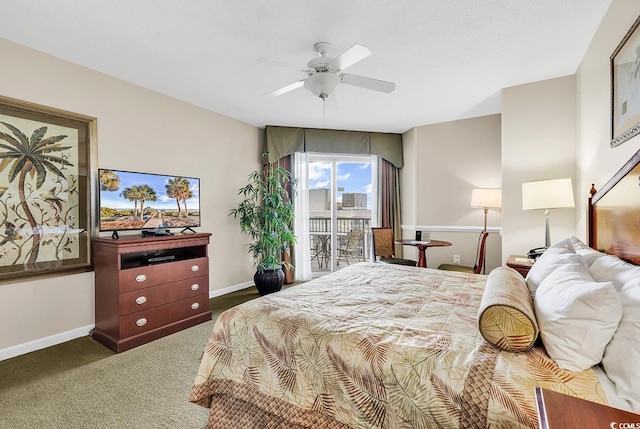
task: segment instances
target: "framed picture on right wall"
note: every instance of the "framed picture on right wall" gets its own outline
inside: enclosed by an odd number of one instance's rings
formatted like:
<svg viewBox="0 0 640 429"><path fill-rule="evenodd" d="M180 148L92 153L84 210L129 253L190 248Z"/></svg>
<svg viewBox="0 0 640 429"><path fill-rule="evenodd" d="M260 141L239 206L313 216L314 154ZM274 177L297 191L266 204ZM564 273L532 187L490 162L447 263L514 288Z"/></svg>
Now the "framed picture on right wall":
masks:
<svg viewBox="0 0 640 429"><path fill-rule="evenodd" d="M639 16L611 56L610 60L611 82L611 137L610 146L615 147L630 139L640 133L640 31L639 27L640 21Z"/></svg>

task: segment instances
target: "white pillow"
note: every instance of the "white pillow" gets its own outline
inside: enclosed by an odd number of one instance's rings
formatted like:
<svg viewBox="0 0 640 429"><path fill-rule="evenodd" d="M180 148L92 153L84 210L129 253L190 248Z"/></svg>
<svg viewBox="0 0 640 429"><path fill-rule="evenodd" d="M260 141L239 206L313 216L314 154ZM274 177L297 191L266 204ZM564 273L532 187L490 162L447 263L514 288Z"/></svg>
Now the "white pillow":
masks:
<svg viewBox="0 0 640 429"><path fill-rule="evenodd" d="M568 238L568 239L572 246L576 252L577 253L579 249L589 248L584 242L575 236L572 236Z"/></svg>
<svg viewBox="0 0 640 429"><path fill-rule="evenodd" d="M600 257L606 255L590 247L576 237L573 236L568 239L576 253L582 255L587 265L591 266L596 259Z"/></svg>
<svg viewBox="0 0 640 429"><path fill-rule="evenodd" d="M622 317L617 330L613 338L607 346L602 361L603 367L609 379L615 383L617 395L629 402L634 412L640 413L640 365L637 365L640 361L640 279L627 283L622 287L619 293L622 303Z"/></svg>
<svg viewBox="0 0 640 429"><path fill-rule="evenodd" d="M526 280L527 285L532 295L535 296L537 288L545 278L558 268L569 263L575 263L582 264L588 268L583 258L579 255L564 247L551 247L544 252L533 265L527 275Z"/></svg>
<svg viewBox="0 0 640 429"><path fill-rule="evenodd" d="M568 250L572 253L576 253L576 251L572 243L572 242L571 238L567 238L551 246L551 248L564 248Z"/></svg>
<svg viewBox="0 0 640 429"><path fill-rule="evenodd" d="M544 279L537 291L534 304L542 341L550 357L562 368L574 371L583 371L600 362L606 346L614 335L622 315L621 300L612 284L608 282L601 283L595 282L584 265L574 263L557 269Z"/></svg>
<svg viewBox="0 0 640 429"><path fill-rule="evenodd" d="M576 249L576 253L582 256L583 256L584 259L588 266L592 266L595 261L599 258L606 255L606 254L598 251L588 247L585 249L579 249L581 250Z"/></svg>
<svg viewBox="0 0 640 429"><path fill-rule="evenodd" d="M590 268L591 274L595 280L600 282L604 281L608 281L612 282L616 289L619 291L626 282L636 279L640 279L640 266L638 266L628 263L613 255L606 255L594 261Z"/></svg>

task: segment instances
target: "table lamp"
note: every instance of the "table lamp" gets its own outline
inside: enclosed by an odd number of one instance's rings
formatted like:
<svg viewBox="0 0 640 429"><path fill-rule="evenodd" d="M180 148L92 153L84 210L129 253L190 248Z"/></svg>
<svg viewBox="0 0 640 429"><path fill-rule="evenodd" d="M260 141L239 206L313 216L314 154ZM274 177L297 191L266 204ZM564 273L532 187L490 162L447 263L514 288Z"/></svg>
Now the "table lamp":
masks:
<svg viewBox="0 0 640 429"><path fill-rule="evenodd" d="M498 209L502 207L502 198L501 189L495 189L480 188L472 190L471 199L471 208L484 208L484 227L483 231L487 231L487 222L488 212L489 208Z"/></svg>
<svg viewBox="0 0 640 429"><path fill-rule="evenodd" d="M557 208L571 208L575 207L572 183L570 178L545 180L523 183L522 186L522 202L523 210L545 209L545 248L550 247L549 210Z"/></svg>

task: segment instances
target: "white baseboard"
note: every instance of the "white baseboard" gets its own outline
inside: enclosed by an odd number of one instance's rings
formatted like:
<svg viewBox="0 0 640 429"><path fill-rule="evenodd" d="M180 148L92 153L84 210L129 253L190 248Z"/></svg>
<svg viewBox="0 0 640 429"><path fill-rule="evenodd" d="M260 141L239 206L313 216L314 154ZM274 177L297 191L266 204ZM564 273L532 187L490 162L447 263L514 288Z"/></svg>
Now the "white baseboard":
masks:
<svg viewBox="0 0 640 429"><path fill-rule="evenodd" d="M88 335L90 331L94 328L93 324L45 337L25 343L3 349L0 349L0 361L4 360L45 348Z"/></svg>
<svg viewBox="0 0 640 429"><path fill-rule="evenodd" d="M0 361L12 358L17 356L35 351L88 335L95 325L92 324L46 337L9 347L4 349L0 349ZM254 282L250 281L230 286L226 288L214 290L209 292L209 299L213 298L254 286Z"/></svg>
<svg viewBox="0 0 640 429"><path fill-rule="evenodd" d="M248 288L254 286L254 281L246 282L230 286L226 288L214 290L209 292L209 299L213 298Z"/></svg>

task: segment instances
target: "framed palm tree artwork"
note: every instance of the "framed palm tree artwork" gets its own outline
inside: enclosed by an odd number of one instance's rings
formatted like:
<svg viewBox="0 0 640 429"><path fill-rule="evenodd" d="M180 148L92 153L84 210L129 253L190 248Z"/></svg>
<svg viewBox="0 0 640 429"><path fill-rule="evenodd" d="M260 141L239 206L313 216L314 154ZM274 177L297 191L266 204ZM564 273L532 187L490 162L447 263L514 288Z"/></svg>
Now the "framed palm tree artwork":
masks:
<svg viewBox="0 0 640 429"><path fill-rule="evenodd" d="M94 118L0 96L0 281L27 276L45 276L91 270L90 237L95 228L94 217L95 200L91 192L96 174L96 146L97 122Z"/></svg>

